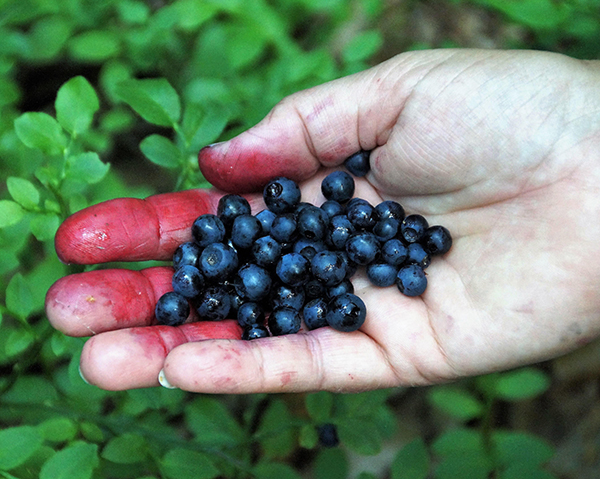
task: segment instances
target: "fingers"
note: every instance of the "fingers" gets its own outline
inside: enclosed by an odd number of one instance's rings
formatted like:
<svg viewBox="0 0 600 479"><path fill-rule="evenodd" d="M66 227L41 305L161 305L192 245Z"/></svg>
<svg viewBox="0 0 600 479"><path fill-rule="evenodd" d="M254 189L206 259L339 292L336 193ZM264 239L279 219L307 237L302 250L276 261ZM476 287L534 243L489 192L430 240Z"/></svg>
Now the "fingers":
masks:
<svg viewBox="0 0 600 479"><path fill-rule="evenodd" d="M173 348L188 342L195 342L218 338L229 339L239 339L242 331L236 321L228 320L217 322L198 322L186 324L178 327L163 326L139 327L103 333L88 340L84 346L80 362L80 372L87 382L106 390L120 390L158 386L158 374L163 367L165 358Z"/></svg>

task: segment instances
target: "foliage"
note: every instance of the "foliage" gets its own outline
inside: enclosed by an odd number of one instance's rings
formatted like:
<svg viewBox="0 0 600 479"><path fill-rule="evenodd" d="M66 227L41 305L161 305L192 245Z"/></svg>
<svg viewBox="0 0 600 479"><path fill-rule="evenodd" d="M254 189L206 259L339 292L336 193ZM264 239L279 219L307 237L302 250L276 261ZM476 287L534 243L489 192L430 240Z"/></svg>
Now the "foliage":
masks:
<svg viewBox="0 0 600 479"><path fill-rule="evenodd" d="M310 458L308 468L317 479L350 476L352 455L376 455L397 436L399 419L392 405L404 390L386 390L357 394L260 395L209 397L162 389L144 389L111 394L83 383L77 370L83 341L53 331L44 315L44 294L56 279L84 268L60 263L52 244L57 227L67 216L91 204L119 196L144 197L159 191L207 186L197 169L196 156L201 146L231 137L257 122L285 95L368 67L384 44L384 33L377 27L385 8L383 0L181 0L146 2L139 0L0 0L0 329L0 476L7 478L206 478L223 477L300 478L294 459L301 453ZM500 477L552 477L543 467L552 455L552 447L531 433L493 428L493 412L498 403L531 399L547 390L549 378L537 369L529 368L428 390L428 406L454 421L454 425L429 442L420 437L400 448L388 468L392 478L463 477L465 469L484 478L492 469ZM591 57L597 56L599 33L594 0L536 0L520 1L472 0L533 32L538 47ZM141 184L127 176L122 150L126 149L149 176L167 179ZM336 424L342 447L330 449L319 447L316 427L325 423ZM359 477L374 477L366 470Z"/></svg>

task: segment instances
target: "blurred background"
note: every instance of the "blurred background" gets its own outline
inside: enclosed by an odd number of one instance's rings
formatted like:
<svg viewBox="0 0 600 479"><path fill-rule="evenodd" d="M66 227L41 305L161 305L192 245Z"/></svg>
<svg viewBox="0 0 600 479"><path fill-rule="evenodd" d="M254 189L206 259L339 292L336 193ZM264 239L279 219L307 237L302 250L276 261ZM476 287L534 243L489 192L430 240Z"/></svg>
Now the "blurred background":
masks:
<svg viewBox="0 0 600 479"><path fill-rule="evenodd" d="M204 145L233 136L258 122L277 102L290 93L365 69L404 51L434 48L540 49L584 59L597 59L600 53L600 0L95 0L0 0L0 476L6 478L244 478L541 479L595 479L600 477L600 342L593 343L570 355L535 366L429 388L387 390L347 395L327 393L274 395L204 396L159 388L111 393L84 384L77 371L83 339L66 337L50 328L42 310L45 292L56 279L84 268L62 265L54 253L53 238L59 223L72 213L91 204L121 196L144 197L154 193L208 186L197 170L196 152ZM126 265L137 269L156 263Z"/></svg>

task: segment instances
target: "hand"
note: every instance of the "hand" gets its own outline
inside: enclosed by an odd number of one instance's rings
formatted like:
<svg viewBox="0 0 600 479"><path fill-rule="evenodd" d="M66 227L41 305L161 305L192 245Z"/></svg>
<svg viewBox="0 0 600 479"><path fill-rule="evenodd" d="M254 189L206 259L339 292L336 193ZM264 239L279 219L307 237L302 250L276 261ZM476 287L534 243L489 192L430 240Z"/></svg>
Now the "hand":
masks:
<svg viewBox="0 0 600 479"><path fill-rule="evenodd" d="M302 182L303 200L321 204L320 182L328 170L359 149L372 150L370 175L357 181L356 195L377 203L383 199L395 199L409 212L424 214L431 224L444 224L454 235L453 249L429 267L429 287L421 298L406 298L394 288L373 288L359 271L353 280L357 294L366 302L368 313L364 326L355 333L340 333L326 327L307 333L242 342L235 322L194 323L176 328L152 326L154 301L170 287L170 268L154 268L139 272L120 270L97 271L61 278L47 294L47 315L54 326L69 335L95 335L85 344L80 367L89 382L110 390L154 386L161 368L169 384L186 390L210 393L244 393L316 390L353 391L402 385L423 385L510 368L551 358L577 348L599 335L600 233L600 112L598 66L551 53L442 50L405 53L364 72L286 97L261 123L228 142L204 148L198 157L203 174L219 189L248 193L254 212L261 210L260 188L270 178L280 174ZM176 192L143 200L121 199L90 207L66 220L56 236L58 255L67 262L86 264L118 260L169 259L177 244L190 238L189 227L198 214L213 212L221 191Z"/></svg>

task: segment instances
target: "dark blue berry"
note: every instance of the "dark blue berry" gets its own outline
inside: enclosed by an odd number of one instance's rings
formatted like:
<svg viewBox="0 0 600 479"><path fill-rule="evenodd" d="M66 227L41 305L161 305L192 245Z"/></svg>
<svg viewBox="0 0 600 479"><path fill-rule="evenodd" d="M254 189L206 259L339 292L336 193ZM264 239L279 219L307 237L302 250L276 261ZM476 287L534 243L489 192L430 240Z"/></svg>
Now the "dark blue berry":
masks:
<svg viewBox="0 0 600 479"><path fill-rule="evenodd" d="M155 307L155 316L159 324L173 326L183 324L189 315L190 311L190 307L187 299L181 295L175 292L167 292L160 297Z"/></svg>
<svg viewBox="0 0 600 479"><path fill-rule="evenodd" d="M333 286L343 281L346 276L346 264L339 253L332 251L323 251L318 253L317 253L311 261L311 271L314 277L323 282L325 286Z"/></svg>
<svg viewBox="0 0 600 479"><path fill-rule="evenodd" d="M367 275L372 284L381 287L386 287L394 285L399 268L388 263L384 262L375 262L368 265L366 269Z"/></svg>
<svg viewBox="0 0 600 479"><path fill-rule="evenodd" d="M238 268L238 256L234 249L223 243L214 243L207 246L203 251L200 257L199 264L199 268L201 272L207 280L224 280L231 276Z"/></svg>
<svg viewBox="0 0 600 479"><path fill-rule="evenodd" d="M412 243L408 245L407 250L408 254L407 255L406 264L416 264L420 266L425 270L429 265L431 260L429 255L420 243Z"/></svg>
<svg viewBox="0 0 600 479"><path fill-rule="evenodd" d="M237 279L235 286L236 290L241 296L249 301L259 301L265 298L267 298L270 292L272 281L269 272L265 269L255 264L250 263L243 266L238 270Z"/></svg>
<svg viewBox="0 0 600 479"><path fill-rule="evenodd" d="M274 336L297 333L300 329L301 325L301 318L298 310L288 307L274 308L268 319L268 326L271 333Z"/></svg>
<svg viewBox="0 0 600 479"><path fill-rule="evenodd" d="M268 235L270 232L272 223L274 218L277 215L268 209L264 209L255 215L255 216L261 223L264 235Z"/></svg>
<svg viewBox="0 0 600 479"><path fill-rule="evenodd" d="M370 151L362 150L356 153L355 153L349 157L344 161L344 165L349 172L353 175L357 177L363 177L369 172L370 168Z"/></svg>
<svg viewBox="0 0 600 479"><path fill-rule="evenodd" d="M278 284L272 289L271 296L271 300L272 308L289 307L297 310L301 309L305 302L306 297L304 287L300 285L298 286L292 286L284 284Z"/></svg>
<svg viewBox="0 0 600 479"><path fill-rule="evenodd" d="M398 203L392 200L387 200L378 204L375 208L375 210L379 219L393 218L401 222L405 216L405 212L402 206Z"/></svg>
<svg viewBox="0 0 600 479"><path fill-rule="evenodd" d="M348 278L338 284L327 288L324 296L328 299L332 299L337 296L348 293L354 293L354 287L352 283Z"/></svg>
<svg viewBox="0 0 600 479"><path fill-rule="evenodd" d="M321 298L325 296L326 292L326 287L322 282L317 279L313 278L308 281L303 285L306 297L306 300L311 300L317 298Z"/></svg>
<svg viewBox="0 0 600 479"><path fill-rule="evenodd" d="M412 264L401 267L398 272L396 279L396 284L400 292L407 296L411 296L412 297L421 295L425 292L427 285L427 278L423 269L419 266L415 264Z"/></svg>
<svg viewBox="0 0 600 479"><path fill-rule="evenodd" d="M172 286L174 291L189 299L193 298L199 295L204 286L204 279L197 267L189 265L185 265L176 270L172 278Z"/></svg>
<svg viewBox="0 0 600 479"><path fill-rule="evenodd" d="M305 283L309 278L309 268L310 264L306 258L300 254L296 253L289 253L282 256L276 266L276 274L283 283L293 286Z"/></svg>
<svg viewBox="0 0 600 479"><path fill-rule="evenodd" d="M332 172L324 178L321 184L321 191L327 200L333 200L342 203L348 202L353 196L355 189L355 182L351 175L342 170L338 170Z"/></svg>
<svg viewBox="0 0 600 479"><path fill-rule="evenodd" d="M448 252L452 245L452 238L448 229L440 225L435 225L426 229L424 234L420 241L428 253L432 255L441 255Z"/></svg>
<svg viewBox="0 0 600 479"><path fill-rule="evenodd" d="M262 325L254 324L244 328L242 334L241 339L246 340L252 340L262 338L269 337L270 335L266 327Z"/></svg>
<svg viewBox="0 0 600 479"><path fill-rule="evenodd" d="M421 215L413 214L405 217L400 226L400 236L408 243L418 242L423 237L425 232L429 225L426 219Z"/></svg>
<svg viewBox="0 0 600 479"><path fill-rule="evenodd" d="M379 242L373 233L365 232L354 233L347 241L345 248L350 260L360 265L366 265L372 262L378 255L380 251L380 244Z"/></svg>
<svg viewBox="0 0 600 479"><path fill-rule="evenodd" d="M386 262L394 266L400 266L406 260L408 253L407 247L403 242L398 239L394 238L383 243L381 250L381 258Z"/></svg>
<svg viewBox="0 0 600 479"><path fill-rule="evenodd" d="M251 248L255 240L263 235L262 225L256 217L244 214L236 217L232 225L231 232L231 240L236 249L247 249Z"/></svg>
<svg viewBox="0 0 600 479"><path fill-rule="evenodd" d="M311 300L305 304L302 310L302 314L305 324L310 331L322 327L327 326L326 316L327 314L327 302L322 298L316 298Z"/></svg>
<svg viewBox="0 0 600 479"><path fill-rule="evenodd" d="M297 223L296 216L292 213L277 215L273 221L271 227L270 235L278 241L282 243L291 242L296 236Z"/></svg>
<svg viewBox="0 0 600 479"><path fill-rule="evenodd" d="M389 240L393 238L397 235L400 223L399 220L392 218L384 218L386 219L381 219L375 224L373 228L373 232L379 241L384 242Z"/></svg>
<svg viewBox="0 0 600 479"><path fill-rule="evenodd" d="M283 177L279 177L272 180L264 187L263 194L263 198L268 209L277 214L280 214L293 211L299 203L301 198L301 193L297 184L292 180Z"/></svg>
<svg viewBox="0 0 600 479"><path fill-rule="evenodd" d="M265 314L263 308L258 303L254 302L244 302L238 309L237 314L237 318L238 324L244 328L253 325L264 325L265 321Z"/></svg>
<svg viewBox="0 0 600 479"><path fill-rule="evenodd" d="M346 264L346 279L350 279L356 272L358 268L358 264L349 258L349 257L346 251L340 251L338 252L343 260Z"/></svg>
<svg viewBox="0 0 600 479"><path fill-rule="evenodd" d="M308 207L305 207L301 212L296 214L297 220L297 231L301 236L310 240L318 240L323 239L327 230L327 226L329 219L325 212L321 209L315 206Z"/></svg>
<svg viewBox="0 0 600 479"><path fill-rule="evenodd" d="M331 423L327 423L321 425L317 427L317 431L320 445L327 448L331 448L335 447L339 445L339 439L337 431L337 427Z"/></svg>
<svg viewBox="0 0 600 479"><path fill-rule="evenodd" d="M231 227L236 217L245 214L251 214L251 208L248 201L242 196L235 194L229 194L220 198L217 208L217 214L227 229Z"/></svg>
<svg viewBox="0 0 600 479"><path fill-rule="evenodd" d="M192 225L192 235L196 243L202 248L208 246L209 244L223 241L226 233L225 227L222 221L217 216L210 214L204 214L197 218Z"/></svg>
<svg viewBox="0 0 600 479"><path fill-rule="evenodd" d="M175 270L185 265L198 266L198 262L202 249L199 245L194 242L186 242L179 245L175 251L173 258L173 266Z"/></svg>
<svg viewBox="0 0 600 479"><path fill-rule="evenodd" d="M198 297L196 309L201 320L218 321L225 319L229 315L231 306L231 299L225 288L222 286L212 286L205 289L202 294Z"/></svg>
<svg viewBox="0 0 600 479"><path fill-rule="evenodd" d="M371 204L365 201L352 203L346 207L346 215L354 227L358 230L371 230L378 220L376 211Z"/></svg>
<svg viewBox="0 0 600 479"><path fill-rule="evenodd" d="M329 219L333 218L335 216L345 214L345 207L338 202L334 200L327 200L322 204L320 208L326 213Z"/></svg>
<svg viewBox="0 0 600 479"><path fill-rule="evenodd" d="M366 318L366 307L363 301L357 295L346 293L337 296L330 300L328 304L328 309L326 317L328 325L339 331L346 332L350 332L358 330L363 324Z"/></svg>
<svg viewBox="0 0 600 479"><path fill-rule="evenodd" d="M324 242L319 240L309 240L305 238L301 238L294 243L292 250L292 252L302 254L309 262L318 252L325 251L327 248Z"/></svg>
<svg viewBox="0 0 600 479"><path fill-rule="evenodd" d="M282 252L282 245L271 236L269 235L258 238L254 243L252 247L252 251L253 261L260 266L267 268L273 268L276 264L281 256Z"/></svg>
<svg viewBox="0 0 600 479"><path fill-rule="evenodd" d="M331 218L328 228L328 232L326 239L327 244L337 249L344 249L348 238L355 232L355 228L350 221L345 215L338 215Z"/></svg>

